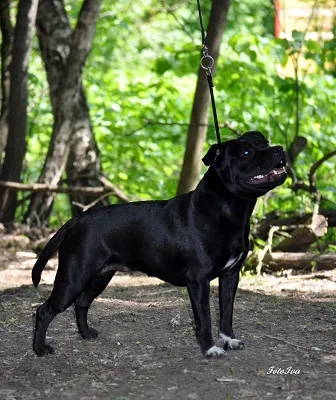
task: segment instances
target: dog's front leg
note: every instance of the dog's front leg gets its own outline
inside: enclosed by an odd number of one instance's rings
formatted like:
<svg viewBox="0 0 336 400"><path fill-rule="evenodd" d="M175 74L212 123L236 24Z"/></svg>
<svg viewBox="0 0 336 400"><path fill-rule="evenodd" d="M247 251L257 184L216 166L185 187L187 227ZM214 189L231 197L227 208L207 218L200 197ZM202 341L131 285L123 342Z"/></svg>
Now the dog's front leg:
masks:
<svg viewBox="0 0 336 400"><path fill-rule="evenodd" d="M219 277L219 296L220 318L220 338L222 342L225 349L229 349L236 350L244 349L244 345L243 341L236 339L232 329L233 309L234 301L239 279L239 275L240 269L238 268L233 272L224 270Z"/></svg>
<svg viewBox="0 0 336 400"><path fill-rule="evenodd" d="M220 357L226 355L226 352L221 348L214 345L214 341L212 335L210 305L210 281L188 280L187 285L195 320L196 330L196 335L204 354L208 357Z"/></svg>

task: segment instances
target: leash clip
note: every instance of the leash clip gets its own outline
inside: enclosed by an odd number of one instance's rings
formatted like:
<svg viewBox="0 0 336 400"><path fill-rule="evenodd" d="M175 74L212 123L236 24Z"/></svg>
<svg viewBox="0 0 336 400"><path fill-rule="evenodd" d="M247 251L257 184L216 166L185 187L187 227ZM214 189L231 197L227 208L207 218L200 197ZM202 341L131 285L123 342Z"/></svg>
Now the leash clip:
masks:
<svg viewBox="0 0 336 400"><path fill-rule="evenodd" d="M209 75L211 74L211 70L214 65L214 58L207 54L202 57L200 62L201 68L205 70L207 75ZM205 61L207 63L208 65L205 65Z"/></svg>
<svg viewBox="0 0 336 400"><path fill-rule="evenodd" d="M211 74L211 70L214 65L214 59L208 53L208 47L205 45L204 45L202 50L203 56L200 61L200 64L201 68L205 70L207 75L209 75Z"/></svg>

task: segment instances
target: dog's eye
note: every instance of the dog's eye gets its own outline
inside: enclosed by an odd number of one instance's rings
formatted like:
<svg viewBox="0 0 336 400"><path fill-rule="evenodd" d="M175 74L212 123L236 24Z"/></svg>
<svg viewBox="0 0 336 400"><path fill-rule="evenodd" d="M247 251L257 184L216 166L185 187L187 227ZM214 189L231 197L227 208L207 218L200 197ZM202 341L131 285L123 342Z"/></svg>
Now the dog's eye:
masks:
<svg viewBox="0 0 336 400"><path fill-rule="evenodd" d="M252 151L248 149L244 149L241 153L241 156L244 157L248 157L251 153Z"/></svg>

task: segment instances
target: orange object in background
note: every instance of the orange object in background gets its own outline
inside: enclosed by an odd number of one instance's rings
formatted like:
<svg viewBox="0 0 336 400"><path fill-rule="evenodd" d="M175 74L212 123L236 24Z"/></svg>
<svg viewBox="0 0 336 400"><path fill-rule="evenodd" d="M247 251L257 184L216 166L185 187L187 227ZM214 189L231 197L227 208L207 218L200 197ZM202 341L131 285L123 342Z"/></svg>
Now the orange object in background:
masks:
<svg viewBox="0 0 336 400"><path fill-rule="evenodd" d="M274 36L277 38L279 38L282 30L280 17L281 13L281 5L280 0L274 0L275 17L274 22Z"/></svg>
<svg viewBox="0 0 336 400"><path fill-rule="evenodd" d="M333 26L336 13L336 4L334 0L326 0L322 2L314 0L274 0L274 34L276 38L284 38L291 39L293 30L306 32L306 39L321 40L330 40L333 36Z"/></svg>

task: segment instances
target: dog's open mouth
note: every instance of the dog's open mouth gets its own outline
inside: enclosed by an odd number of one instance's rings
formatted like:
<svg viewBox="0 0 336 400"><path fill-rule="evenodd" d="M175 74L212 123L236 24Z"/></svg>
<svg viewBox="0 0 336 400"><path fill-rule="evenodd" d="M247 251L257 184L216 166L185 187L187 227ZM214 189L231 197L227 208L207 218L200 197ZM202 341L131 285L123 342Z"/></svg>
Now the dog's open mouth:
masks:
<svg viewBox="0 0 336 400"><path fill-rule="evenodd" d="M272 170L265 174L260 174L253 177L249 179L248 183L255 185L265 184L275 182L281 178L283 178L286 173L285 166L280 166L285 164L281 162L279 166L278 164L277 167L273 168Z"/></svg>

